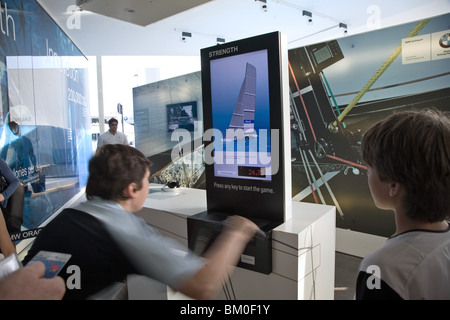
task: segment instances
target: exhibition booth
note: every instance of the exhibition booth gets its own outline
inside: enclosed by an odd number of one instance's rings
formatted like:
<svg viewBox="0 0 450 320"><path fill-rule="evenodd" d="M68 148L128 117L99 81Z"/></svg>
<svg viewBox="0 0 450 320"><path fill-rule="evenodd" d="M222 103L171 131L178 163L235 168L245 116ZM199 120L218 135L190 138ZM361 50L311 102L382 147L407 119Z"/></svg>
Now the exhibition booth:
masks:
<svg viewBox="0 0 450 320"><path fill-rule="evenodd" d="M271 232L271 273L252 271L259 262L257 257L244 253L241 257L240 266L236 268L224 282L222 289L216 299L241 300L334 300L335 232L335 221L336 211L334 206L292 201L292 218L274 228ZM174 239L188 246L189 235L187 226L189 218L205 211L207 207L207 198L205 190L182 187L172 192L163 191L164 185L152 184L143 209L137 214L163 235ZM129 299L189 299L184 296L141 276L132 276L127 281ZM258 239L255 239L249 243L247 250L256 248ZM210 242L211 238L204 240Z"/></svg>
<svg viewBox="0 0 450 320"><path fill-rule="evenodd" d="M394 214L375 208L367 183L367 169L360 157L360 143L364 132L376 122L399 110L433 107L450 112L450 32L449 13L415 22L290 49L283 34L277 31L200 49L201 70L133 88L135 145L151 162L151 184L144 208L137 214L163 235L175 239L200 256L222 229L228 216L238 214L253 220L262 230L247 246L235 270L225 282L217 299L307 299L326 300L334 298L335 251L361 257L380 247L395 230ZM0 154L24 185L24 207L19 230L9 231L21 258L47 223L65 208L83 201L92 149L87 60L85 56L36 1L7 1L8 12L3 11L8 29L1 36L0 78L2 103L0 129ZM133 275L127 280L128 299L185 299L149 279Z"/></svg>
<svg viewBox="0 0 450 320"><path fill-rule="evenodd" d="M360 257L381 247L385 241L395 230L394 213L375 208L367 182L367 170L360 156L360 141L365 131L376 122L399 110L433 107L449 111L447 100L450 94L450 73L448 39L450 32L448 28L449 13L432 18L292 49L288 49L288 66L286 70L289 76L290 131L291 183L292 201L336 206L336 251ZM135 118L136 146L155 163L152 169L152 182L165 184L170 181L179 181L183 187L206 189L205 171L209 173L203 159L211 152L200 143L203 134L209 127L203 113L202 70L133 88L133 97ZM180 106L193 114L191 131L169 129L170 118L167 109L175 104L174 96ZM232 107L236 103L240 88L236 86L234 95L220 97ZM231 117L224 116L222 121L231 121ZM217 48L227 48L225 44ZM241 79L246 74L242 71Z"/></svg>

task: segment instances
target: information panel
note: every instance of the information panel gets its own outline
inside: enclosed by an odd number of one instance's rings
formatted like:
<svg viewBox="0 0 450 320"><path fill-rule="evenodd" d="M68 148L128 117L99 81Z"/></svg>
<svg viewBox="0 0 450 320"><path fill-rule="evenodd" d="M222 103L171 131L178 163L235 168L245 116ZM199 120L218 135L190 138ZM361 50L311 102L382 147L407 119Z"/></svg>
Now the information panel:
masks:
<svg viewBox="0 0 450 320"><path fill-rule="evenodd" d="M291 186L288 85L288 75L286 42L280 33L275 32L201 50L202 68L202 87L203 103L206 183L208 211L214 211L240 215L283 223L290 216Z"/></svg>

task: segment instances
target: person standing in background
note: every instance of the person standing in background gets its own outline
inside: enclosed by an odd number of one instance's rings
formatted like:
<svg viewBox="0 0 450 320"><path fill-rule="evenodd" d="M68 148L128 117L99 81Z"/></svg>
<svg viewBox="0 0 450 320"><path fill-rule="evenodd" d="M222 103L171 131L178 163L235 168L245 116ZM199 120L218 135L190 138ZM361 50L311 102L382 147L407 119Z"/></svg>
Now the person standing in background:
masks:
<svg viewBox="0 0 450 320"><path fill-rule="evenodd" d="M108 121L109 129L109 130L101 135L100 136L98 142L98 147L108 144L119 144L128 145L129 143L127 137L124 133L117 131L118 127L118 120L114 118L112 118Z"/></svg>

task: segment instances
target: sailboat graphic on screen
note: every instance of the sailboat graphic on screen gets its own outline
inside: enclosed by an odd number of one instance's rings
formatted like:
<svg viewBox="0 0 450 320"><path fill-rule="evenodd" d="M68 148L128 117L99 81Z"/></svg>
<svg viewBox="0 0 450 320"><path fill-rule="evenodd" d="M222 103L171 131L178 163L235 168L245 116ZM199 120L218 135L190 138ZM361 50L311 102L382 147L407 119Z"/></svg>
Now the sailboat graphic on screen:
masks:
<svg viewBox="0 0 450 320"><path fill-rule="evenodd" d="M223 139L223 141L254 138L258 136L254 128L256 92L256 69L251 63L246 63L246 68L245 75L233 113L227 132L226 138ZM228 136L233 132L232 136Z"/></svg>

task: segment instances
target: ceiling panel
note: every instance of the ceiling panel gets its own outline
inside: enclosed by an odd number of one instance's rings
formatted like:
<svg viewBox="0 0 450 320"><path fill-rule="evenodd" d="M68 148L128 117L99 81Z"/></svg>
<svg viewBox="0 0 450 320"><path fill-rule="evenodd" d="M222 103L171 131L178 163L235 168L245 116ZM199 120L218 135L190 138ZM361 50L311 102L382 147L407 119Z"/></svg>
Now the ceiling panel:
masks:
<svg viewBox="0 0 450 320"><path fill-rule="evenodd" d="M274 31L281 31L288 38L288 49L338 38L345 36L338 24L343 23L348 26L348 36L373 30L377 28L383 28L444 14L450 12L450 0L442 0L315 0L224 0L89 0L81 6L82 11L75 12L77 0L37 0L86 56L115 56L136 55L147 56L151 55L164 56L198 56L202 48L217 45L217 37L224 38L227 42ZM313 23L308 25L308 17L302 15L304 9L311 12ZM181 41L182 32L189 32L192 36L185 41ZM72 17L79 19L77 24L69 23Z"/></svg>
<svg viewBox="0 0 450 320"><path fill-rule="evenodd" d="M121 0L77 0L76 5L81 9L128 22L143 26L146 26L153 23L208 2L212 0L129 0L125 1Z"/></svg>

